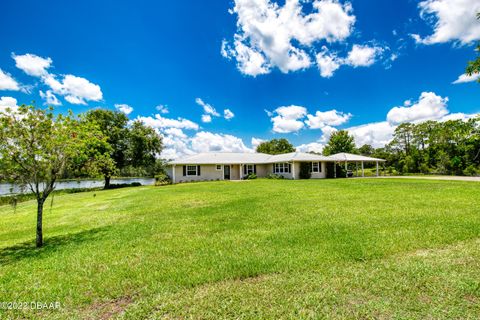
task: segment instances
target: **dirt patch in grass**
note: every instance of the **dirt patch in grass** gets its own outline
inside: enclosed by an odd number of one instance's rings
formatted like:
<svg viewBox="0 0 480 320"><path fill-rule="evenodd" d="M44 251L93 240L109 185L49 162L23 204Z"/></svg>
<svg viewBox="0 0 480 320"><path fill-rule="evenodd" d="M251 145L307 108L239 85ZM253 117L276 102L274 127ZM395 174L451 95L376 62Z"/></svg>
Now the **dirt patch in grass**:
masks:
<svg viewBox="0 0 480 320"><path fill-rule="evenodd" d="M128 296L122 297L112 300L103 302L97 302L93 304L89 307L96 315L95 319L100 319L104 320L111 319L116 316L122 313L133 301L132 297Z"/></svg>

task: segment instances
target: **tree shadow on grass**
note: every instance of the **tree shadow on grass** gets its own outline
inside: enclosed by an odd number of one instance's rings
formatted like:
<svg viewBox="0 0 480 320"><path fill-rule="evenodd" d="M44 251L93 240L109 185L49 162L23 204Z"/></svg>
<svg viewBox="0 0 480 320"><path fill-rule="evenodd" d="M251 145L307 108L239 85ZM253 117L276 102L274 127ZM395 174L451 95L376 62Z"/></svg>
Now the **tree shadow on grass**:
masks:
<svg viewBox="0 0 480 320"><path fill-rule="evenodd" d="M97 240L104 236L110 227L103 227L82 231L77 233L73 233L45 238L43 247L39 248L36 248L34 240L25 242L0 249L0 266L3 266L26 259L33 258L40 258L45 257L55 252L62 251L67 245L68 247L79 245L86 242Z"/></svg>

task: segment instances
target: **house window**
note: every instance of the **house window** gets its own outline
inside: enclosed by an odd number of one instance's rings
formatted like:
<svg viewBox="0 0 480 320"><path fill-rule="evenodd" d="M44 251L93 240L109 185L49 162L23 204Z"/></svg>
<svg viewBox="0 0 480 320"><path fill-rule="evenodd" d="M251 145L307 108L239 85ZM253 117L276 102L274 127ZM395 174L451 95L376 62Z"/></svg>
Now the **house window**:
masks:
<svg viewBox="0 0 480 320"><path fill-rule="evenodd" d="M288 163L275 163L274 166L274 173L290 173L291 171L291 165Z"/></svg>
<svg viewBox="0 0 480 320"><path fill-rule="evenodd" d="M312 173L316 173L321 172L321 166L319 162L312 162Z"/></svg>
<svg viewBox="0 0 480 320"><path fill-rule="evenodd" d="M189 165L187 167L187 176L196 176L197 174L197 166Z"/></svg>
<svg viewBox="0 0 480 320"><path fill-rule="evenodd" d="M248 175L252 173L254 173L254 166L252 165L245 165L246 167L246 174Z"/></svg>
<svg viewBox="0 0 480 320"><path fill-rule="evenodd" d="M217 171L221 171L222 169L222 165L218 165L217 163L216 168Z"/></svg>

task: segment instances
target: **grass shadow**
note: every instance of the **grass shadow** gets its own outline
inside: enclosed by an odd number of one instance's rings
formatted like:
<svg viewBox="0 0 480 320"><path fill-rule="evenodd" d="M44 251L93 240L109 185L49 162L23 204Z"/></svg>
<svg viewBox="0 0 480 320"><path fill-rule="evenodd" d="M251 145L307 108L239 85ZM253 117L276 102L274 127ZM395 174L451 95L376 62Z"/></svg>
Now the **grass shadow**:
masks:
<svg viewBox="0 0 480 320"><path fill-rule="evenodd" d="M76 233L71 233L64 235L49 237L44 238L44 246L38 249L35 245L35 241L28 241L8 247L0 249L0 266L6 265L23 260L24 259L45 257L54 252L62 250L66 246L75 246L90 241L97 240L105 235L106 231L111 227L103 227L83 231Z"/></svg>

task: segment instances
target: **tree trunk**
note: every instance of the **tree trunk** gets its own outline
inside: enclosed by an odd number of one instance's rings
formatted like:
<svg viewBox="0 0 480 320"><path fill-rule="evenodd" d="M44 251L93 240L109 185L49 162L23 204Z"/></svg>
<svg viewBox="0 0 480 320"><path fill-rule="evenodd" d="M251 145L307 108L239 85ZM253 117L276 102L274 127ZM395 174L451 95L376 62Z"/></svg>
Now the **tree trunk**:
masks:
<svg viewBox="0 0 480 320"><path fill-rule="evenodd" d="M105 182L104 189L108 189L110 186L110 181L111 177L109 176L105 176Z"/></svg>
<svg viewBox="0 0 480 320"><path fill-rule="evenodd" d="M38 248L43 246L43 229L42 225L43 215L43 210L44 200L42 199L38 199L37 202L37 217L36 236L36 247Z"/></svg>

